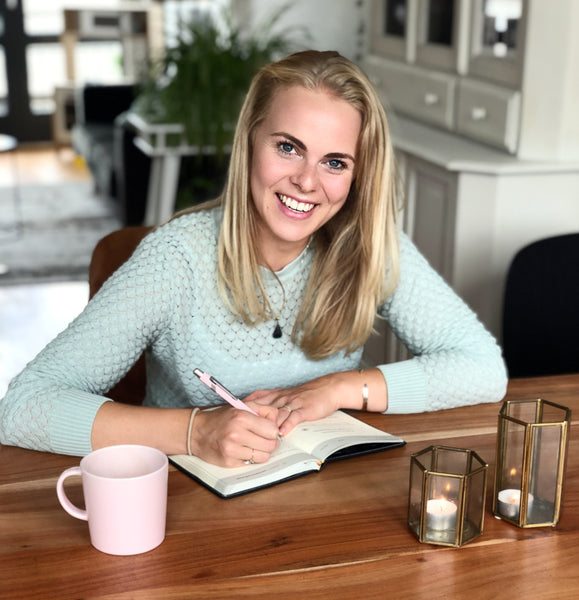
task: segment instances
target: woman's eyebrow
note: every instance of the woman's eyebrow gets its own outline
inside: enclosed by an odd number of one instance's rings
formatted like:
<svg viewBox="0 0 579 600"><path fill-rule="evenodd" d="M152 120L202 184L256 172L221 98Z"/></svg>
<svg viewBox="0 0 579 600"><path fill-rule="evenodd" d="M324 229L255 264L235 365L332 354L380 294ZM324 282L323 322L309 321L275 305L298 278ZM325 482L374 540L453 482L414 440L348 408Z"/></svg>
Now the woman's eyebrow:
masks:
<svg viewBox="0 0 579 600"><path fill-rule="evenodd" d="M272 134L272 137L284 137L291 141L294 145L298 146L301 150L306 151L307 151L307 148L305 144L300 140L289 134L285 132L276 132Z"/></svg>
<svg viewBox="0 0 579 600"><path fill-rule="evenodd" d="M351 155L347 153L330 153L326 155L327 160L328 159L348 159L355 163L355 158Z"/></svg>
<svg viewBox="0 0 579 600"><path fill-rule="evenodd" d="M307 151L306 145L300 140L289 134L285 132L274 132L271 137L285 137L302 151ZM355 163L355 158L351 155L347 153L342 153L337 152L324 155L329 159L348 159Z"/></svg>

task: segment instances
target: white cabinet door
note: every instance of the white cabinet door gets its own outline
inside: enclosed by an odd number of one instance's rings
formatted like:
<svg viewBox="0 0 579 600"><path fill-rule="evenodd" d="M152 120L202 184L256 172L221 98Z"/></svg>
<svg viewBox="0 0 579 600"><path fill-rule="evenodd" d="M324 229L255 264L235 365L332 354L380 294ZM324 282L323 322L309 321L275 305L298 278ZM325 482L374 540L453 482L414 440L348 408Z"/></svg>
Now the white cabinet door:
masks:
<svg viewBox="0 0 579 600"><path fill-rule="evenodd" d="M406 231L418 248L436 271L452 285L457 196L457 179L455 174L415 157L408 157L406 161Z"/></svg>
<svg viewBox="0 0 579 600"><path fill-rule="evenodd" d="M453 173L410 155L402 154L398 157L404 179L405 200L402 227L436 271L441 274L448 283L452 285L457 199L457 176ZM377 319L375 325L377 334L370 339L365 348L364 361L366 365L381 364L406 359L411 355L391 332L383 320Z"/></svg>

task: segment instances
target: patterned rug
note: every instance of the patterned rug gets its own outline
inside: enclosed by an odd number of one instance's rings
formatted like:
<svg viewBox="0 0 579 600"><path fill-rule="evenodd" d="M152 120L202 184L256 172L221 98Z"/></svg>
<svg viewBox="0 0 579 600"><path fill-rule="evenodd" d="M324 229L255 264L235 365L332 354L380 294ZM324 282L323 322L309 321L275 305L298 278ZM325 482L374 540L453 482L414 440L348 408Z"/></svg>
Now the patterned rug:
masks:
<svg viewBox="0 0 579 600"><path fill-rule="evenodd" d="M93 249L99 239L121 226L112 201L94 196L92 182L51 185L23 185L18 188L0 188L0 285L57 281L87 280L89 263Z"/></svg>

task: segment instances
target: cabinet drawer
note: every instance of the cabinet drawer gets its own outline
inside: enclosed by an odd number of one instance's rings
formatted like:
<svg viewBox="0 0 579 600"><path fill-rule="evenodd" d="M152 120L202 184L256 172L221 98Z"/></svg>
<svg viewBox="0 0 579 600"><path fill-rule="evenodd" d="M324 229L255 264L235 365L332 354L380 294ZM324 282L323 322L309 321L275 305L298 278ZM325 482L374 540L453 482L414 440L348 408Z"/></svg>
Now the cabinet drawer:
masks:
<svg viewBox="0 0 579 600"><path fill-rule="evenodd" d="M435 125L449 129L453 129L454 119L454 102L456 78L447 74L431 72L415 67L377 57L369 56L364 63L364 67L375 86L385 107L391 106L396 111Z"/></svg>
<svg viewBox="0 0 579 600"><path fill-rule="evenodd" d="M464 80L459 83L458 92L457 131L468 136L507 150L512 153L517 152L520 111L520 92L469 80Z"/></svg>

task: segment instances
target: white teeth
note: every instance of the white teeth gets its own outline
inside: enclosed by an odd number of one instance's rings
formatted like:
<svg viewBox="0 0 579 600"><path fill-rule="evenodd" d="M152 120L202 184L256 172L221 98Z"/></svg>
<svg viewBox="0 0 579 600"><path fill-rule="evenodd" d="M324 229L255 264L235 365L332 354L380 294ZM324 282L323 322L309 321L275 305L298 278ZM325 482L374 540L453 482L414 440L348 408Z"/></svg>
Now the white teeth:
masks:
<svg viewBox="0 0 579 600"><path fill-rule="evenodd" d="M282 203L287 207L297 212L305 213L309 212L313 209L315 205L311 203L303 202L299 202L296 200L282 194L277 194Z"/></svg>

